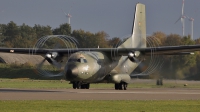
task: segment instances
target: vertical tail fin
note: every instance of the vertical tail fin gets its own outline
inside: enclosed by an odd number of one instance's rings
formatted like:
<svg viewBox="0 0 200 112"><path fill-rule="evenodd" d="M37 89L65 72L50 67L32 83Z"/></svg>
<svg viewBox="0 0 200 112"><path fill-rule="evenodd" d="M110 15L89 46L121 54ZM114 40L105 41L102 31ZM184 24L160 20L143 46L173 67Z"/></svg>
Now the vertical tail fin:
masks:
<svg viewBox="0 0 200 112"><path fill-rule="evenodd" d="M119 48L145 48L146 46L146 18L145 5L140 3L137 3L135 11L135 15L132 29L132 33L131 37L126 40L123 44L118 47Z"/></svg>

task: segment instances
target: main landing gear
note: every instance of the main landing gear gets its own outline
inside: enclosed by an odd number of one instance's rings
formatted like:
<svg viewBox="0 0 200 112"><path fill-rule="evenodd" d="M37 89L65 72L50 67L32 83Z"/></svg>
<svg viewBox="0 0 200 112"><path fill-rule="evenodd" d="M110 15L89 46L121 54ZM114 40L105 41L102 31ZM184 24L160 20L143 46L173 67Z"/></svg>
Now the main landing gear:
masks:
<svg viewBox="0 0 200 112"><path fill-rule="evenodd" d="M72 83L71 81L73 89L89 89L90 87L90 83L85 83L78 81L73 81Z"/></svg>
<svg viewBox="0 0 200 112"><path fill-rule="evenodd" d="M128 84L124 82L120 82L122 83L115 83L115 90L127 90L127 86Z"/></svg>

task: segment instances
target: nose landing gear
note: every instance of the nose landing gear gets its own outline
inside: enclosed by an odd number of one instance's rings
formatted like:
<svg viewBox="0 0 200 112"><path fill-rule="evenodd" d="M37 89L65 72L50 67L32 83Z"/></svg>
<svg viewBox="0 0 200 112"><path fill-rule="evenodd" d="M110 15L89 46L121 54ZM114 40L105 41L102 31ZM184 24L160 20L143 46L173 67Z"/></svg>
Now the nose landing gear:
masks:
<svg viewBox="0 0 200 112"><path fill-rule="evenodd" d="M128 84L124 82L120 82L122 83L115 83L115 90L127 90L127 86Z"/></svg>
<svg viewBox="0 0 200 112"><path fill-rule="evenodd" d="M71 81L73 89L89 89L90 87L90 83L84 83L80 81L73 81L72 83Z"/></svg>

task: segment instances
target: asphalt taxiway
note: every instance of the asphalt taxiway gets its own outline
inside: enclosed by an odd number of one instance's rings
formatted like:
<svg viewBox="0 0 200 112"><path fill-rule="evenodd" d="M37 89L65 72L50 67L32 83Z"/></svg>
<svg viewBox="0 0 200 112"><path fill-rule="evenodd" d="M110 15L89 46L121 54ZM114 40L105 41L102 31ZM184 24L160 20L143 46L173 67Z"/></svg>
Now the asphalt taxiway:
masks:
<svg viewBox="0 0 200 112"><path fill-rule="evenodd" d="M200 89L187 89L183 88L179 89L175 88L164 88L138 89L121 90L103 89L88 89L90 90L84 89L20 89L4 88L0 88L0 100L200 100Z"/></svg>

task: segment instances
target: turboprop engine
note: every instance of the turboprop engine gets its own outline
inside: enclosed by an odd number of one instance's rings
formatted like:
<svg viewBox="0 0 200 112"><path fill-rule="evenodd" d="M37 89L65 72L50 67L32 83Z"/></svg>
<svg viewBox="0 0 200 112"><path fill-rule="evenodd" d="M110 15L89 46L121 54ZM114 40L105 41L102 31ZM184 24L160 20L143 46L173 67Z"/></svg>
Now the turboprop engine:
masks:
<svg viewBox="0 0 200 112"><path fill-rule="evenodd" d="M126 74L114 74L116 75L111 75L109 78L109 82L115 83L128 82L132 79L131 78L130 75Z"/></svg>
<svg viewBox="0 0 200 112"><path fill-rule="evenodd" d="M136 62L138 60L136 59L140 54L140 52L139 51L135 51L133 52L129 52L128 55L129 60L133 62Z"/></svg>
<svg viewBox="0 0 200 112"><path fill-rule="evenodd" d="M60 54L56 52L50 52L45 55L45 59L51 64L58 68L61 68L61 66L60 62L62 62L63 55Z"/></svg>

